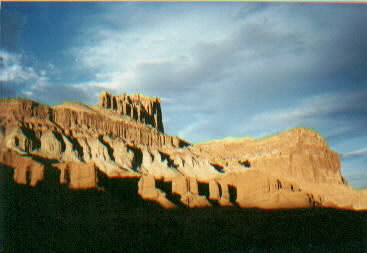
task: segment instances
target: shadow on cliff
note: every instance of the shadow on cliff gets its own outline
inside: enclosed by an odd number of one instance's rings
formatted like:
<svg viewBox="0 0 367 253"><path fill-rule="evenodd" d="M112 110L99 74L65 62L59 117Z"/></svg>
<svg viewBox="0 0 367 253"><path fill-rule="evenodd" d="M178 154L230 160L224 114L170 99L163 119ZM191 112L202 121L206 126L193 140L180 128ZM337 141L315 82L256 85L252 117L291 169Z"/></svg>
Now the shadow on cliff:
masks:
<svg viewBox="0 0 367 253"><path fill-rule="evenodd" d="M149 209L153 212L156 210L161 210L160 205L155 202L143 200L138 194L138 182L140 178L135 177L127 178L108 178L106 174L98 170L97 173L98 181L98 185L102 191L100 191L96 194L101 194L102 198L106 198L115 203L122 211L126 210Z"/></svg>
<svg viewBox="0 0 367 253"><path fill-rule="evenodd" d="M205 208L195 209L181 208L174 210L164 210L154 203L141 200L137 193L137 179L108 179L99 174L100 184L105 191L91 190L69 190L65 186L45 181L32 188L28 186L14 184L12 178L12 168L2 166L0 175L1 247L3 252L266 252L365 252L367 233L367 220L366 213L350 211L318 208L293 210L269 210L230 208ZM48 167L47 178L57 178L57 172ZM169 186L162 183L157 186L164 188ZM202 187L201 192L207 191Z"/></svg>
<svg viewBox="0 0 367 253"><path fill-rule="evenodd" d="M128 150L133 152L134 156L134 158L132 162L132 170L137 171L137 169L141 166L143 158L143 156L142 151L138 148L135 147L131 145L127 145Z"/></svg>

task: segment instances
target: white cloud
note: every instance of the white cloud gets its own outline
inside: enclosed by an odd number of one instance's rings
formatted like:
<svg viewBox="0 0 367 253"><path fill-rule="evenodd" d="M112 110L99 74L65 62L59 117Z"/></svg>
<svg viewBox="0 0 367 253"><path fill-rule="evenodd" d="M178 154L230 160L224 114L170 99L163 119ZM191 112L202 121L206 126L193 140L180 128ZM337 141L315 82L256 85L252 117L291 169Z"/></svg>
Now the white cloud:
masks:
<svg viewBox="0 0 367 253"><path fill-rule="evenodd" d="M345 159L354 157L358 157L362 156L367 155L367 148L362 148L364 149L361 149L353 151L347 152L342 154L342 159Z"/></svg>
<svg viewBox="0 0 367 253"><path fill-rule="evenodd" d="M50 81L48 72L44 69L37 70L33 65L25 64L23 58L27 57L18 53L14 53L3 50L0 50L0 62L1 66L0 73L0 80L2 85L1 94L2 97L23 97L35 100L44 103L52 105L67 100L79 101L87 103L94 103L98 95L99 88L92 83L88 85L55 85Z"/></svg>
<svg viewBox="0 0 367 253"><path fill-rule="evenodd" d="M335 53L338 45L339 38L345 37L343 33L353 19L349 19L352 15L337 8L324 8L311 5L304 8L298 8L293 5L257 4L217 4L213 5L201 4L192 5L178 4L165 4L150 6L143 4L125 3L123 4L101 4L99 10L91 15L78 18L79 37L69 39L73 44L70 57L76 61L70 67L70 73L83 73L83 81L74 80L70 89L90 94L87 102L95 101L100 90L105 89L114 93L127 92L137 92L167 98L163 100L165 117L173 119L166 128L173 134L184 133L190 141L201 141L205 138L220 138L229 135L249 135L258 136L298 125L325 129L336 123L337 119L329 115L345 110L345 95L328 95L330 86L335 84L323 83L338 70L333 63L346 59ZM36 97L35 88L50 92L57 92L57 88L51 88L51 81L43 80L44 85L38 85L26 91ZM338 15L337 28L328 18ZM203 123L192 127L188 126L198 120L196 114ZM32 71L36 74L47 78L47 73ZM51 65L48 70L60 67ZM309 18L312 12L313 18Z"/></svg>
<svg viewBox="0 0 367 253"><path fill-rule="evenodd" d="M190 140L189 138L192 137L190 138L197 136L197 135L199 131L197 130L205 125L207 125L207 122L203 119L198 118L200 117L194 117L195 119L189 122L178 132L178 136L179 136L182 138Z"/></svg>
<svg viewBox="0 0 367 253"><path fill-rule="evenodd" d="M0 74L0 82L12 82L19 83L32 80L38 79L39 77L38 73L31 67L24 66L22 63L22 56L18 54L12 53L2 50L0 50L0 67L1 65Z"/></svg>
<svg viewBox="0 0 367 253"><path fill-rule="evenodd" d="M300 98L292 103L277 109L263 111L245 118L240 125L242 127L236 127L237 131L245 135L251 134L255 137L261 137L290 128L299 126L313 128L321 132L324 136L336 134L340 135L355 127L359 128L358 119L351 119L349 122L341 118L349 113L359 110L366 110L367 108L361 108L358 103L365 97L365 92L357 91L350 91L348 92L337 92L322 94Z"/></svg>
<svg viewBox="0 0 367 253"><path fill-rule="evenodd" d="M355 168L349 169L355 172L349 172L343 173L343 175L347 180L350 185L354 188L359 188L363 187L363 188L367 187L367 170L364 166L364 169L361 168L357 169Z"/></svg>
<svg viewBox="0 0 367 253"><path fill-rule="evenodd" d="M0 80L2 88L2 97L15 97L13 96L21 97L36 98L37 94L33 91L39 86L46 85L49 80L47 72L46 70L37 71L32 65L28 65L24 63L24 58L27 57L19 53L4 51L6 50L0 50Z"/></svg>
<svg viewBox="0 0 367 253"><path fill-rule="evenodd" d="M92 74L93 81L84 82L84 86L97 87L119 93L123 91L132 92L140 92L169 98L178 102L166 105L165 109L171 119L178 114L190 120L195 120L190 113L205 113L209 111L230 116L233 107L254 110L255 104L242 98L262 98L266 100L272 92L281 92L295 85L293 81L303 68L313 63L303 47L312 42L311 29L304 20L290 24L287 16L289 9L278 6L271 8L259 8L259 5L242 5L241 13L233 6L223 4L215 8L198 6L198 8L169 6L158 10L137 7L133 5L106 7L99 13L80 27L81 35L72 53L79 61L77 67ZM184 132L189 137L186 125L172 123L170 128L176 134ZM223 130L222 134L236 135ZM271 87L272 82L279 86Z"/></svg>
<svg viewBox="0 0 367 253"><path fill-rule="evenodd" d="M48 61L30 65L24 64L22 55L0 51L2 59L0 80L5 80L25 96L46 103L58 103L65 100L76 100L92 104L97 102L98 92L104 89L117 94L125 91L129 93L138 92L162 98L163 117L167 134L180 135L192 142L203 141L231 136L247 135L261 137L296 126L302 126L316 129L331 142L337 151L346 153L363 148L367 137L366 128L367 123L366 84L367 27L365 23L365 8L350 6L299 5L289 4L227 3L102 3L95 5L99 8L85 9L69 20L77 32L61 33L56 36L66 36L67 44L60 46L61 58L53 59L51 53ZM71 44L73 48L66 48Z"/></svg>
<svg viewBox="0 0 367 253"><path fill-rule="evenodd" d="M233 11L233 8L213 8L196 10L195 8L167 8L159 12L159 16L145 9L134 9L133 20L137 23L129 23L123 16L128 14L126 9L115 7L106 10L99 16L104 20L108 20L109 26L101 25L101 23L90 21L87 28L81 27L87 33L82 33L83 39L78 39L79 43L75 48L73 52L84 68L91 69L96 72L96 79L104 87L107 80L109 84L108 87L117 90L128 90L165 87L170 84L176 84L174 88L179 88L177 84L191 86L191 83L182 84L176 80L181 78L190 81L204 77L207 73L205 71L207 54L212 52L212 57L221 56L216 49L232 54L223 45L231 41L238 32L242 23L234 23L230 15L222 15L226 12ZM217 72L222 71L218 68ZM221 58L216 60L220 62Z"/></svg>
<svg viewBox="0 0 367 253"><path fill-rule="evenodd" d="M236 101L241 99L240 94L246 92L246 95L254 97L269 97L271 94L275 96L285 92L293 93L306 87L313 87L321 68L318 64L330 47L329 43L332 37L339 37L340 29L328 28L327 32L320 30L319 20L325 19L319 15L310 20L306 12L320 13L309 6L305 11L285 5L238 4L237 6L224 4L212 6L201 4L195 7L187 5L165 5L148 8L143 5L124 4L122 5L103 5L100 11L85 21L80 28L80 36L75 40L76 44L72 52L78 61L77 70L87 71L96 86L118 92L156 92L152 95L178 97L174 94L186 88L190 92L201 92L200 87L208 87L208 92L224 101Z"/></svg>

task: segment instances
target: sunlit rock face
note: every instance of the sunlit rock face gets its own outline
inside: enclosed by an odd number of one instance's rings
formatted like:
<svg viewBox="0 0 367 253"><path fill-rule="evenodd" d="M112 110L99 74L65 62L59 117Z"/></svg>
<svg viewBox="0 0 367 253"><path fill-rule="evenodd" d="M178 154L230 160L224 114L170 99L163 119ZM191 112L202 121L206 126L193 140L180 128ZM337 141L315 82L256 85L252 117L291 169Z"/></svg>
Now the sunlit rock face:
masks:
<svg viewBox="0 0 367 253"><path fill-rule="evenodd" d="M166 193L156 187L155 180L153 176L149 175L145 175L141 176L139 181L138 184L138 193L143 199L158 202L162 207L167 208L174 208L177 206L176 205L166 198Z"/></svg>
<svg viewBox="0 0 367 253"><path fill-rule="evenodd" d="M64 162L66 163L61 163L54 165L60 172L60 183L67 185L71 189L83 189L96 188L98 181L96 168L94 164L92 163Z"/></svg>
<svg viewBox="0 0 367 253"><path fill-rule="evenodd" d="M3 150L0 154L0 164L8 166L14 168L14 172L13 177L14 181L19 184L24 184L32 186L36 186L38 183L44 179L45 166L39 162L36 161L29 157L22 156L15 152L9 151L10 150L5 151Z"/></svg>
<svg viewBox="0 0 367 253"><path fill-rule="evenodd" d="M150 125L157 129L163 133L164 131L162 119L162 115L160 103L160 99L142 95L140 94L127 95L126 93L116 96L110 95L112 94L105 92L101 92L99 99L99 107L104 109L108 109L113 111L120 115L124 115L129 117L141 123Z"/></svg>
<svg viewBox="0 0 367 253"><path fill-rule="evenodd" d="M210 160L223 167L227 171L242 171L245 169L255 169L270 175L291 178L304 181L318 183L345 184L345 181L340 172L340 162L339 155L330 149L324 139L316 132L312 130L301 128L297 128L267 138L261 139L241 138L222 140L195 145L195 152L199 155L208 157Z"/></svg>
<svg viewBox="0 0 367 253"><path fill-rule="evenodd" d="M101 182L106 180L136 178L136 192L142 199L159 203L163 208L237 206L244 208L251 207L268 209L281 208L298 208L322 206L352 209L367 209L367 195L354 190L348 186L340 171L340 160L338 154L330 149L324 139L315 131L302 128L295 128L270 137L260 139L244 138L230 138L193 145L177 137L164 134L160 99L137 94L131 95L123 94L115 96L106 92L101 92L98 106L90 106L75 102L67 102L52 107L24 99L0 99L0 164L13 168L13 179L16 183L34 186L49 180L48 176L52 170L58 179L53 182L71 189L87 189L94 188L102 190Z"/></svg>

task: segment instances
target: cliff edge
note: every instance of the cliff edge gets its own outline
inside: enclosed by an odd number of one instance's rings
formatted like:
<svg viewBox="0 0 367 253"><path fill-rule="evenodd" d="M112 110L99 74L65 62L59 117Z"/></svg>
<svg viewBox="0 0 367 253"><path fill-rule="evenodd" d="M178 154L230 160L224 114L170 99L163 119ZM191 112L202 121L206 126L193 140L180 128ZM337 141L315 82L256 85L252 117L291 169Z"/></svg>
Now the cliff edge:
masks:
<svg viewBox="0 0 367 253"><path fill-rule="evenodd" d="M148 97L138 94L131 95L123 94L116 96L102 91L98 105L90 106L75 102L68 102L52 107L25 99L0 99L0 164L12 169L14 182L34 187L42 181L48 180L46 176L49 171L55 171L58 183L72 189L103 189L102 181L116 179L136 178L140 182L134 186L142 199L159 203L163 208L225 206L254 207L267 209L280 208L299 208L320 206L359 210L367 209L367 196L350 188L341 174L339 155L330 149L324 139L315 131L303 128L295 128L270 137L260 139L244 138L235 138L213 141L194 145L178 137L165 135L159 98Z"/></svg>
<svg viewBox="0 0 367 253"><path fill-rule="evenodd" d="M99 107L105 109L113 110L115 112L120 115L125 115L141 123L150 125L158 130L163 133L164 131L162 119L162 115L160 103L160 99L156 97L151 97L138 94L127 95L126 93L122 93L121 95L115 96L107 92L102 92L99 97Z"/></svg>

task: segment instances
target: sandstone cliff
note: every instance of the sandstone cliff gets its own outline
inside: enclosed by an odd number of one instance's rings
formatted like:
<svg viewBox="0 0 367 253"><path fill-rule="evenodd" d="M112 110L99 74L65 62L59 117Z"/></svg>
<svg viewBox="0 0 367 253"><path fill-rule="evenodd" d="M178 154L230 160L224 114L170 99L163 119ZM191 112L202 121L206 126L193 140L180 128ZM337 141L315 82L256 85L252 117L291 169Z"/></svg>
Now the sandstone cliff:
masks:
<svg viewBox="0 0 367 253"><path fill-rule="evenodd" d="M24 99L1 99L0 104L0 164L13 168L14 182L34 186L43 181L48 170L58 171L59 183L71 189L99 188L101 178L140 178L136 190L143 200L158 202L163 208L172 208L180 206L194 207L227 206L253 207L270 209L275 208L294 208L320 206L354 209L367 209L367 196L350 188L341 174L339 155L330 149L325 141L317 132L302 128L297 128L266 138L259 139L245 138L235 138L192 145L184 140L163 133L162 116L159 99L138 95L123 95L116 96L102 92L98 106L89 106L74 102L68 102L52 107Z"/></svg>
<svg viewBox="0 0 367 253"><path fill-rule="evenodd" d="M160 102L160 98L154 98L146 96L139 94L128 95L124 93L118 96L114 96L106 92L101 92L99 100L99 107L105 109L113 110L115 112L121 115L125 115L144 124L150 125L162 132L164 131L162 120L162 116Z"/></svg>
<svg viewBox="0 0 367 253"><path fill-rule="evenodd" d="M322 137L316 132L312 130L301 128L296 128L267 138L260 139L242 138L204 143L200 144L196 144L194 153L206 157L222 167L227 171L242 171L247 168L252 168L271 175L290 178L310 182L321 183L344 184L346 183L340 172L340 160L338 154L330 149Z"/></svg>

